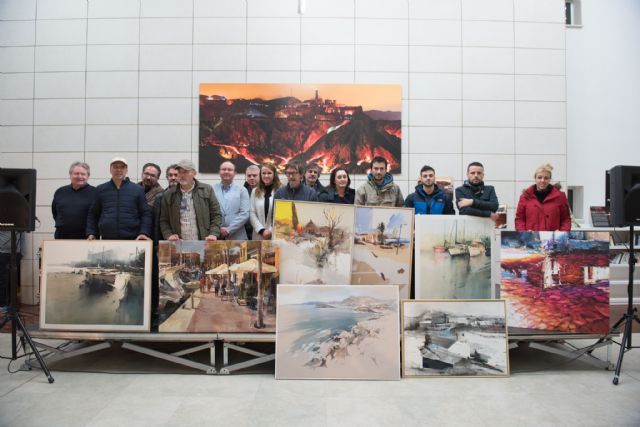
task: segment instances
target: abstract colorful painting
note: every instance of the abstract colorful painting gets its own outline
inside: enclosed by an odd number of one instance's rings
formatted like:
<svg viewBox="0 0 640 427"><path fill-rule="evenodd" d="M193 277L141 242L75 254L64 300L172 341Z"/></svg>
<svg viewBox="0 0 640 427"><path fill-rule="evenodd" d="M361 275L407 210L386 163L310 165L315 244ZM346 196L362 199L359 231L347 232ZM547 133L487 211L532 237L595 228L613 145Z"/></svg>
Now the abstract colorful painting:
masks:
<svg viewBox="0 0 640 427"><path fill-rule="evenodd" d="M359 286L279 285L276 343L276 367L275 374L277 379L361 379L398 380L400 375L398 286L378 286Z"/></svg>
<svg viewBox="0 0 640 427"><path fill-rule="evenodd" d="M401 299L408 299L410 295L412 259L413 222L414 211L410 208L374 207L355 206L355 228L351 280L351 284L358 285L373 285L377 284L398 285Z"/></svg>
<svg viewBox="0 0 640 427"><path fill-rule="evenodd" d="M350 284L353 240L354 215L355 209L350 205L276 200L274 206L274 232L273 241L281 249L280 283L301 284L322 284L345 285Z"/></svg>
<svg viewBox="0 0 640 427"><path fill-rule="evenodd" d="M415 220L415 294L417 299L484 299L491 298L491 242L494 231L494 223L491 219L468 216L438 215L416 215Z"/></svg>
<svg viewBox="0 0 640 427"><path fill-rule="evenodd" d="M609 232L518 232L502 231L501 236L501 297L507 301L509 327L515 327L574 333L606 334L609 329Z"/></svg>
<svg viewBox="0 0 640 427"><path fill-rule="evenodd" d="M410 300L402 302L402 316L403 376L508 376L509 372L505 301L501 300Z"/></svg>
<svg viewBox="0 0 640 427"><path fill-rule="evenodd" d="M352 173L368 173L371 160L379 155L388 159L390 173L401 173L401 86L376 84L200 84L199 171L206 173L216 173L224 160L232 160L240 171L252 164L275 163L280 171L288 161L316 162L326 174L340 165Z"/></svg>
<svg viewBox="0 0 640 427"><path fill-rule="evenodd" d="M151 310L151 254L152 246L150 241L122 241L106 240L98 241L76 240L56 240L43 242L42 274L40 316L40 328L45 329L85 331L149 331Z"/></svg>
<svg viewBox="0 0 640 427"><path fill-rule="evenodd" d="M158 250L159 268L159 332L202 333L275 333L276 292L278 280L278 266L279 250L269 241L160 241Z"/></svg>

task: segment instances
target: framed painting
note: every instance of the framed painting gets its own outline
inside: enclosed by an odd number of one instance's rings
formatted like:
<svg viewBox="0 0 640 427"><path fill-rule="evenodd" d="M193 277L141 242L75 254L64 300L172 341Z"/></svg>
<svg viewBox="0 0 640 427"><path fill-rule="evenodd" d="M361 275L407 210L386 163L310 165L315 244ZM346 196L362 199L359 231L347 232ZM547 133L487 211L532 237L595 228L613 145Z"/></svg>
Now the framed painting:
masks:
<svg viewBox="0 0 640 427"><path fill-rule="evenodd" d="M355 210L353 206L347 205L307 202L276 200L274 204L274 231L273 240L281 250L280 282L294 284L326 284L349 285L351 280L351 271Z"/></svg>
<svg viewBox="0 0 640 427"><path fill-rule="evenodd" d="M355 227L351 279L351 285L373 285L382 284L399 286L400 299L408 299L410 295L413 248L413 226L414 212L412 208L374 207L355 206Z"/></svg>
<svg viewBox="0 0 640 427"><path fill-rule="evenodd" d="M281 172L286 162L295 161L306 163L316 162L325 174L339 166L346 168L350 174L368 173L373 157L380 155L388 160L390 173L401 173L401 86L385 84L250 84L244 83L222 84L204 83L200 85L199 110L199 171L205 173L218 172L220 164L226 160L232 160L240 171L252 164L274 163Z"/></svg>
<svg viewBox="0 0 640 427"><path fill-rule="evenodd" d="M40 323L40 329L84 331L150 331L151 265L152 241L126 241L104 240L98 241L76 240L43 241Z"/></svg>
<svg viewBox="0 0 640 427"><path fill-rule="evenodd" d="M507 334L505 301L501 300L404 300L402 304L402 375L407 377L471 376L480 377L503 377L509 375L508 338Z"/></svg>
<svg viewBox="0 0 640 427"><path fill-rule="evenodd" d="M494 231L494 223L491 219L468 216L438 215L416 215L415 220L415 295L417 299L487 299L492 297L491 282L491 243Z"/></svg>
<svg viewBox="0 0 640 427"><path fill-rule="evenodd" d="M400 376L398 287L386 285L363 286L303 285L279 285L276 343L276 379L349 379L398 380Z"/></svg>
<svg viewBox="0 0 640 427"><path fill-rule="evenodd" d="M610 303L609 272L609 233L576 231L566 232L525 232L501 231L501 275L500 294L507 302L509 326L530 329L571 333L606 334L609 330Z"/></svg>
<svg viewBox="0 0 640 427"><path fill-rule="evenodd" d="M279 249L270 241L221 241L160 241L158 250L159 268L159 332L202 333L275 333L276 296L278 277Z"/></svg>

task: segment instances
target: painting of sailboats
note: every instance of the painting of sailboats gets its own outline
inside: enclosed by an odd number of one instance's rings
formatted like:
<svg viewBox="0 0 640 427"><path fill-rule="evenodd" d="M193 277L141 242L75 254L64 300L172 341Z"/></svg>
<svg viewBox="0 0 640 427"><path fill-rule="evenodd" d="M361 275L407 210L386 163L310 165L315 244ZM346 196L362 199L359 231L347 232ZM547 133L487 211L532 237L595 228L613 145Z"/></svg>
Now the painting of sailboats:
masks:
<svg viewBox="0 0 640 427"><path fill-rule="evenodd" d="M491 242L494 226L490 219L467 216L452 216L418 215L415 219L415 290L416 298L457 299L482 299L491 298Z"/></svg>

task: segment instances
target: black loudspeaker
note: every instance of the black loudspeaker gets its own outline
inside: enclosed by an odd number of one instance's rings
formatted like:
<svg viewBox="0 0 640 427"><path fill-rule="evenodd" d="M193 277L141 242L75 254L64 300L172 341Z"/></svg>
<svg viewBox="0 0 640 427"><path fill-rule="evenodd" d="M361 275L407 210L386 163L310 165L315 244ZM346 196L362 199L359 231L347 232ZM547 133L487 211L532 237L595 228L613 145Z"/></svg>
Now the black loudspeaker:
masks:
<svg viewBox="0 0 640 427"><path fill-rule="evenodd" d="M614 226L640 225L640 166L619 166L612 168L609 172L609 189L608 193L610 206L609 208L611 224Z"/></svg>
<svg viewBox="0 0 640 427"><path fill-rule="evenodd" d="M0 230L9 231L31 231L35 230L36 181L36 169L10 169L0 168Z"/></svg>

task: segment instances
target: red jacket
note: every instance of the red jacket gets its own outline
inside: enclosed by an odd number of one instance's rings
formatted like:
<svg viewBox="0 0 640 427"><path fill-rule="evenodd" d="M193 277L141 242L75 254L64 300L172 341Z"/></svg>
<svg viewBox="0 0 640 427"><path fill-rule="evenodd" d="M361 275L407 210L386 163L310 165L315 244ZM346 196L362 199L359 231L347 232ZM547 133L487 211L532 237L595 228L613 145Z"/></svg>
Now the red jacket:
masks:
<svg viewBox="0 0 640 427"><path fill-rule="evenodd" d="M517 208L515 221L516 231L569 231L571 228L571 218L567 199L565 194L553 186L551 191L541 204L534 193L535 184L524 190L520 198Z"/></svg>

